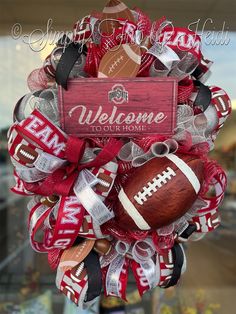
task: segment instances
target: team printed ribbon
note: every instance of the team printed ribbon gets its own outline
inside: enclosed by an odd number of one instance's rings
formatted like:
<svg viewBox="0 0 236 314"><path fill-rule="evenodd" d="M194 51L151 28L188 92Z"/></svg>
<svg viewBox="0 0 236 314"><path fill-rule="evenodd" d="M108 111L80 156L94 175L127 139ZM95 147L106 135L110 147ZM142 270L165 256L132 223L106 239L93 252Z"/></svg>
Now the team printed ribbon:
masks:
<svg viewBox="0 0 236 314"><path fill-rule="evenodd" d="M83 265L80 265L74 269L74 272L70 269L68 270L64 273L59 270L57 271L56 284L57 288L70 300L74 303L80 308L84 308L85 306L86 295L88 290L88 275L86 274L80 279L78 279L78 277L83 270Z"/></svg>
<svg viewBox="0 0 236 314"><path fill-rule="evenodd" d="M76 239L83 222L84 212L85 210L76 197L70 196L72 197L62 197L60 201L52 208L48 208L48 206L38 203L30 209L29 222L29 230L31 242L32 247L37 251L42 252L47 252L53 249L64 249L72 246ZM44 237L44 241L40 243L34 240L37 232L41 229L43 225L49 218L49 225L45 233ZM53 229L50 225L51 220L54 225ZM44 224L44 229L46 226Z"/></svg>

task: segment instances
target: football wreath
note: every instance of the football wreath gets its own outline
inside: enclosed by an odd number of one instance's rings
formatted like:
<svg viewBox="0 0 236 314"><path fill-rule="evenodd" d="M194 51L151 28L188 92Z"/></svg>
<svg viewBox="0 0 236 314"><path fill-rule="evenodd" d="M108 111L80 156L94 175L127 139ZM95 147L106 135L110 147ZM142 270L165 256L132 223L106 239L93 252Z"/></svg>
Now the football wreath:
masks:
<svg viewBox="0 0 236 314"><path fill-rule="evenodd" d="M204 58L201 51L201 37L188 29L176 27L164 18L151 22L148 16L139 9L130 10L126 5L118 0L110 0L102 12L94 12L75 23L72 37L64 36L58 40L57 44L40 69L34 70L28 77L29 94L21 98L16 105L14 113L14 122L8 133L8 148L14 168L15 185L11 191L30 198L28 225L30 241L34 250L47 254L50 267L56 271L56 284L59 290L79 307L89 307L94 299L103 293L107 296L115 296L126 300L126 290L129 269L135 278L140 295L156 287L167 288L177 284L187 265L183 242L201 240L207 233L216 229L220 223L219 207L224 197L227 182L225 173L216 162L208 158L208 153L214 149L214 142L231 111L230 100L225 91L218 87L205 85L212 62ZM119 78L135 83L138 78L160 78L164 81L173 77L177 85L176 126L172 135L157 133L146 136L141 132L136 136L117 136L105 137L101 135L82 137L65 133L60 115L58 90L70 89L69 81L75 79L112 81L119 85ZM119 107L123 100L128 103L128 95L123 88L112 91ZM96 92L91 89L91 94L96 102ZM26 114L28 107L33 109L30 115ZM108 118L103 114L101 121Z"/></svg>

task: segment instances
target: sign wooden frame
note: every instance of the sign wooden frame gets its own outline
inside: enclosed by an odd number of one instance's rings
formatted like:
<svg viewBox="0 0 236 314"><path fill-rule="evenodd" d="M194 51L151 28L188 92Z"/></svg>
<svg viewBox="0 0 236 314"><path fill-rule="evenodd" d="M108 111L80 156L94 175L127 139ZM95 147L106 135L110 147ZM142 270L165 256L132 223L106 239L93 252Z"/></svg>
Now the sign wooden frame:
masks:
<svg viewBox="0 0 236 314"><path fill-rule="evenodd" d="M147 77L149 78L115 79L86 78L71 80L69 82L67 91L59 86L59 103L60 119L63 130L68 134L80 137L134 137L160 135L172 135L176 126L177 93L178 83L176 79L172 78L163 79Z"/></svg>

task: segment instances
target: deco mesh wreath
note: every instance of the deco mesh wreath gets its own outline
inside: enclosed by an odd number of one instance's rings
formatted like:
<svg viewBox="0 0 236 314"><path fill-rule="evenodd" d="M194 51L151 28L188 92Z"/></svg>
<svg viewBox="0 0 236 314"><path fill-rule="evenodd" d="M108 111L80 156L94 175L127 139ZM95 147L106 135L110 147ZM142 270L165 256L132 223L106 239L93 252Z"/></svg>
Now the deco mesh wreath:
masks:
<svg viewBox="0 0 236 314"><path fill-rule="evenodd" d="M72 40L65 37L59 41L56 47L46 59L42 68L34 70L29 76L28 83L31 93L19 100L14 111L14 123L9 131L9 151L14 168L15 186L11 191L32 198L28 205L29 214L28 227L32 248L38 252L47 253L50 267L57 271L56 282L57 288L79 307L86 306L104 291L106 296L116 296L125 300L128 272L133 273L140 295L157 286L166 288L177 284L181 275L186 269L186 259L182 243L199 240L219 226L220 220L218 208L223 199L226 186L226 174L216 162L208 159L207 155L213 149L216 137L231 111L230 99L223 89L204 85L212 62L204 59L200 48L201 40L198 35L187 29L174 27L164 18L153 23L140 9L129 10L125 4L117 0L111 0L101 13L93 13L75 24ZM178 82L177 126L173 136L154 135L146 137L139 136L132 138L81 138L65 134L61 127L58 106L58 84L67 89L68 78L107 78L162 77L174 77ZM24 115L26 107L33 104L34 109L29 116Z"/></svg>

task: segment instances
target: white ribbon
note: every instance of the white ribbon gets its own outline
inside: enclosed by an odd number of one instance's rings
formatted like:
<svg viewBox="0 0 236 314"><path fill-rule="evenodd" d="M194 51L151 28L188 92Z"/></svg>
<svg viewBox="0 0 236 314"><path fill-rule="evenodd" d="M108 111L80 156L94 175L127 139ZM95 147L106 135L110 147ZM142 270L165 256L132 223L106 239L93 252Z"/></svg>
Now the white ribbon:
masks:
<svg viewBox="0 0 236 314"><path fill-rule="evenodd" d="M31 218L29 226L29 233L32 247L35 251L40 252L37 247L36 247L32 241L32 236L34 229L37 224L38 220L46 213L48 212L48 216L50 213L50 211L54 210L52 208L48 208L48 206L42 204L36 209Z"/></svg>
<svg viewBox="0 0 236 314"><path fill-rule="evenodd" d="M171 224L169 225L158 229L157 232L159 236L167 236L171 235L174 231L174 224Z"/></svg>
<svg viewBox="0 0 236 314"><path fill-rule="evenodd" d="M87 163L93 161L97 156L101 150L100 148L89 148L89 147L85 149L84 154L80 161L81 164Z"/></svg>
<svg viewBox="0 0 236 314"><path fill-rule="evenodd" d="M156 272L156 266L152 258L153 258L156 252L155 247L152 240L149 238L146 239L141 241L137 241L134 245L132 249L132 255L135 261L140 264L141 267L151 289L157 286L158 283L160 279L158 272Z"/></svg>
<svg viewBox="0 0 236 314"><path fill-rule="evenodd" d="M108 254L106 255L101 256L100 258L100 262L101 268L104 268L111 264L114 259L119 255L116 250L112 248Z"/></svg>
<svg viewBox="0 0 236 314"><path fill-rule="evenodd" d="M40 196L36 195L38 196L33 196L31 200L27 203L27 208L29 212L30 212L33 207L34 207L40 202L41 196Z"/></svg>
<svg viewBox="0 0 236 314"><path fill-rule="evenodd" d="M169 149L168 145L164 142L158 142L154 144L153 144L151 148L151 153L152 151L153 156L160 157L168 155Z"/></svg>
<svg viewBox="0 0 236 314"><path fill-rule="evenodd" d="M130 248L130 244L127 243L123 241L118 241L115 246L115 249L118 254L124 256L127 254Z"/></svg>
<svg viewBox="0 0 236 314"><path fill-rule="evenodd" d="M181 60L173 67L168 76L175 77L180 81L182 80L194 72L199 63L198 59L192 54L190 53L185 53L185 54Z"/></svg>
<svg viewBox="0 0 236 314"><path fill-rule="evenodd" d="M118 158L122 160L127 162L131 161L136 157L142 156L144 153L144 152L138 145L131 141L127 143L126 143L121 149L118 155Z"/></svg>
<svg viewBox="0 0 236 314"><path fill-rule="evenodd" d="M53 228L50 221L51 216L54 216L56 220L57 218L60 205L60 202L57 202L52 208L52 209L51 213L47 216L44 222L44 226L47 230L48 229L52 230Z"/></svg>
<svg viewBox="0 0 236 314"><path fill-rule="evenodd" d="M158 273L157 268L153 260L151 259L149 259L149 260L142 263L140 265L142 269L144 274L147 279L150 289L156 288L160 280L160 268Z"/></svg>
<svg viewBox="0 0 236 314"><path fill-rule="evenodd" d="M132 248L132 255L135 261L140 264L147 261L153 257L156 251L153 242L150 238L147 238L147 239L139 241L136 241Z"/></svg>
<svg viewBox="0 0 236 314"><path fill-rule="evenodd" d="M52 173L67 163L68 162L64 160L49 154L45 152L42 152L38 157L34 163L35 168L42 172L47 173Z"/></svg>
<svg viewBox="0 0 236 314"><path fill-rule="evenodd" d="M32 183L37 182L46 178L48 173L52 173L66 164L66 161L49 154L44 152L41 152L38 156L36 160L33 165L34 167L30 168L22 165L16 161L12 158L11 159L17 173L20 178L24 181L28 183Z"/></svg>
<svg viewBox="0 0 236 314"><path fill-rule="evenodd" d="M174 50L169 47L158 42L155 42L153 46L148 50L148 53L156 57L168 70L168 72L170 71L174 63L174 62L178 62L180 60L178 55L174 52Z"/></svg>
<svg viewBox="0 0 236 314"><path fill-rule="evenodd" d="M111 262L111 263L108 269L106 277L106 290L108 295L114 296L121 297L120 288L120 276L125 263L125 259L123 256L119 255Z"/></svg>
<svg viewBox="0 0 236 314"><path fill-rule="evenodd" d="M47 174L42 172L35 168L28 168L23 166L17 167L15 167L15 170L20 179L28 183L34 183L44 179L47 177Z"/></svg>
<svg viewBox="0 0 236 314"><path fill-rule="evenodd" d="M169 72L169 70L164 64L163 65L159 59L156 59L152 64L150 68L150 76L153 77L167 77Z"/></svg>
<svg viewBox="0 0 236 314"><path fill-rule="evenodd" d="M114 213L107 208L99 196L93 191L92 187L99 183L99 179L86 169L81 171L77 180L74 187L74 191L76 195L80 202L95 221L100 225L104 224L104 223L113 218L114 218Z"/></svg>
<svg viewBox="0 0 236 314"><path fill-rule="evenodd" d="M30 110L38 109L38 110L51 120L54 124L59 125L58 100L57 90L52 88L44 90L39 96L35 96L33 92L28 94L22 99L21 103L16 112L16 117L19 122L25 119L26 117L26 113Z"/></svg>
<svg viewBox="0 0 236 314"><path fill-rule="evenodd" d="M150 150L146 153L136 144L131 141L123 146L118 156L122 161L131 162L133 167L139 167L145 164L152 159L156 157L164 157L171 153L175 153L178 149L178 144L176 140L172 139L169 139L163 142L157 142L153 144Z"/></svg>
<svg viewBox="0 0 236 314"><path fill-rule="evenodd" d="M101 267L105 267L110 265L106 276L106 288L108 294L120 297L120 286L119 282L121 273L125 262L125 255L130 254L135 261L140 265L151 289L157 286L160 280L160 266L159 269L153 260L156 253L155 247L153 242L151 238L147 238L147 239L130 244L124 241L117 241L114 245L115 250L111 252L106 256L102 257L100 261L101 263Z"/></svg>
<svg viewBox="0 0 236 314"><path fill-rule="evenodd" d="M149 152L140 156L136 157L132 160L132 166L136 168L137 167L138 167L142 166L155 157L151 151L149 151Z"/></svg>
<svg viewBox="0 0 236 314"><path fill-rule="evenodd" d="M47 89L41 92L39 96L40 97L34 107L36 109L37 109L52 121L54 124L59 125L60 123L59 115L58 102L58 93L57 89L49 88L51 89Z"/></svg>
<svg viewBox="0 0 236 314"><path fill-rule="evenodd" d="M204 113L199 114L195 116L194 113L193 109L188 105L179 105L177 109L177 127L175 131L175 135L172 137L177 141L182 141L186 140L186 133L190 134L192 139L192 144L194 145L202 143L208 142L206 132L208 125L207 119Z"/></svg>
<svg viewBox="0 0 236 314"><path fill-rule="evenodd" d="M107 237L105 236L104 236L101 229L99 225L96 221L93 221L93 230L96 237L96 239L103 239Z"/></svg>

